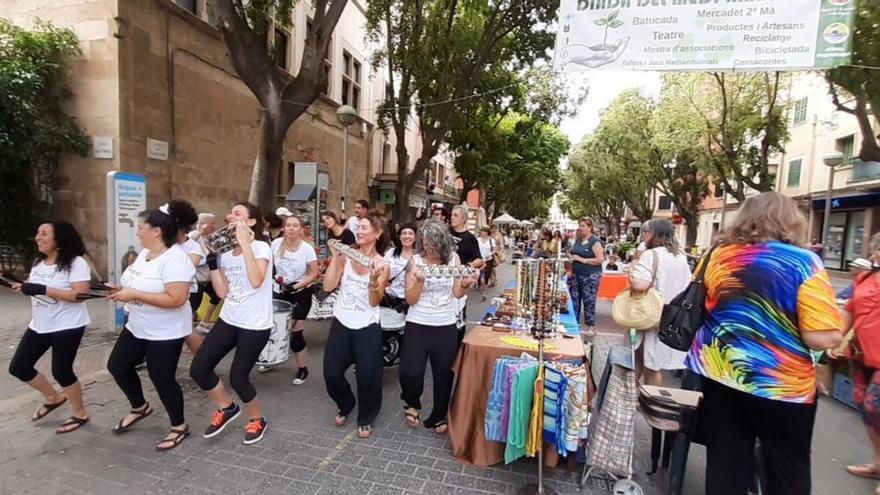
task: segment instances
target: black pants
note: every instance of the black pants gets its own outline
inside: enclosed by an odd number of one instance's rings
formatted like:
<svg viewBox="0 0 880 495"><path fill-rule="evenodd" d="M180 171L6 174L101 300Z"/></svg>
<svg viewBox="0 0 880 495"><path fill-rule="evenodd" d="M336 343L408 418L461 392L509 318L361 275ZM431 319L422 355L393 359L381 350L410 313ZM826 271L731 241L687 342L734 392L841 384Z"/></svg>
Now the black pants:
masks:
<svg viewBox="0 0 880 495"><path fill-rule="evenodd" d="M51 367L53 376L60 386L68 387L76 383L78 379L73 370L73 364L84 333L85 327L70 329L44 334L40 334L29 328L25 332L17 347L9 366L9 373L23 382L28 382L34 379L38 373L34 366L48 349L52 347L52 358Z"/></svg>
<svg viewBox="0 0 880 495"><path fill-rule="evenodd" d="M700 410L702 430L707 446L706 495L746 495L753 478L754 466L754 451L756 439L760 441L766 464L769 495L809 495L811 491L811 443L817 404L798 404L762 398L736 390L709 379L702 378L702 387L704 395Z"/></svg>
<svg viewBox="0 0 880 495"><path fill-rule="evenodd" d="M426 363L430 361L433 380L433 406L431 414L425 421L425 425L431 427L440 421L446 420L454 378L453 367L458 349L458 332L455 324L444 326L430 326L407 322L405 329L407 344L401 351L399 370L402 391L401 396L407 407L421 409L421 396L423 391Z"/></svg>
<svg viewBox="0 0 880 495"><path fill-rule="evenodd" d="M219 363L231 350L235 349L235 354L230 368L229 377L230 384L240 399L245 403L251 402L256 396L256 390L250 381L249 375L261 352L267 343L270 335L270 329L262 330L253 330L243 329L229 324L221 319L214 326L203 342L191 365L190 374L193 379L203 390L207 391L216 387L220 380L214 370Z"/></svg>
<svg viewBox="0 0 880 495"><path fill-rule="evenodd" d="M346 327L334 318L331 324L324 354L323 369L326 389L329 395L333 399L342 415L347 416L358 403L358 426L372 425L380 411L382 400L382 379L383 369L382 346L382 330L378 323L361 329L353 330ZM356 364L357 400L353 394L349 383L345 377L345 373L352 364Z"/></svg>
<svg viewBox="0 0 880 495"><path fill-rule="evenodd" d="M184 424L184 404L182 390L176 378L176 373L184 338L160 341L145 340L135 337L128 329L124 329L117 340L108 360L108 369L119 387L127 397L132 409L138 409L146 403L140 379L135 367L146 359L148 374L169 416L172 427Z"/></svg>

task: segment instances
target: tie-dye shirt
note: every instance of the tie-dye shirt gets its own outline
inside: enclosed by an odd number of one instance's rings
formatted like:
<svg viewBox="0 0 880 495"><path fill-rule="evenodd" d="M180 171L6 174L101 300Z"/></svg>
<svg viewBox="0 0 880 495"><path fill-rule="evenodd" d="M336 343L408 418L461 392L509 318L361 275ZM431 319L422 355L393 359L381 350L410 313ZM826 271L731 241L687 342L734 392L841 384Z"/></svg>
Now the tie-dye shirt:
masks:
<svg viewBox="0 0 880 495"><path fill-rule="evenodd" d="M714 250L705 274L706 304L703 324L697 332L686 362L688 369L735 389L764 398L800 403L813 403L816 395L815 369L808 348L800 337L800 332L839 330L842 324L828 275L821 260L809 250L778 242L749 245L725 245Z"/></svg>

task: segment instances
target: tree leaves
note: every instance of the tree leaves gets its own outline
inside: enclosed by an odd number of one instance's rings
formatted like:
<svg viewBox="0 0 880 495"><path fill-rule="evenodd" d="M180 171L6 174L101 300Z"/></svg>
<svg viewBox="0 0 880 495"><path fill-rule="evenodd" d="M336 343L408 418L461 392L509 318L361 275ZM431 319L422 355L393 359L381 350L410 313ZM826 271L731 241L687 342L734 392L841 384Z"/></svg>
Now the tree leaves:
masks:
<svg viewBox="0 0 880 495"><path fill-rule="evenodd" d="M31 239L39 217L45 215L52 201L61 157L66 153L84 154L88 150L86 137L75 120L64 113L63 105L70 95L66 85L65 61L80 53L77 38L72 31L39 21L30 32L0 18L0 212L0 243L21 247L32 247Z"/></svg>

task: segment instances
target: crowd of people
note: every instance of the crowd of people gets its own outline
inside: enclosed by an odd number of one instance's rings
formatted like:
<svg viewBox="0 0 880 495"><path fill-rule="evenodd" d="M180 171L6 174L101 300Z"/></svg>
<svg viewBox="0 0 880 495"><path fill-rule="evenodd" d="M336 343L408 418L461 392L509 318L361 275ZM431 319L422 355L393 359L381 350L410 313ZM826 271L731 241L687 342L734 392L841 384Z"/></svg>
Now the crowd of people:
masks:
<svg viewBox="0 0 880 495"><path fill-rule="evenodd" d="M216 406L203 437L217 436L245 410L244 444L261 441L269 424L250 376L273 327L273 299L293 304L290 345L297 366L293 384L308 380L308 347L302 330L317 282L337 295L322 365L326 390L335 407L332 423L342 428L355 412L358 438L369 438L383 402L382 329L402 330L404 337L399 363L403 420L411 427L425 426L441 434L448 430L447 413L454 379L452 365L462 341L469 287L477 285L483 297L496 280L494 269L507 258L513 245L497 228L483 228L477 237L467 229L468 207L436 208L425 221L391 226L364 201L358 201L354 216L344 221L330 211L320 217L329 239L327 256L320 260L310 224L284 207L265 217L254 204L235 203L225 218L236 240L234 250L213 253L207 240L217 228L217 219L209 213L197 214L189 202L177 200L140 214L137 233L142 249L125 269L118 286L107 286L109 299L125 304L126 322L106 365L131 408L111 429L122 435L155 411L145 398L137 368L143 363L168 417L170 432L155 445L158 450L172 450L190 435L183 395L176 373L184 345L194 354L188 375ZM813 352L826 351L831 358L856 360L856 401L862 409L875 460L847 468L853 475L880 478L880 346L874 314L880 299L880 233L872 238L872 267L856 278L842 318L821 259L805 245L807 222L793 200L771 191L748 199L703 259L705 296L703 320L687 353L674 350L660 341L657 329L640 332L637 348L637 371L646 384L661 384L664 372L684 370L699 376L703 395L700 426L707 446L707 494L745 493L752 480L754 446L761 441L770 493L810 494L810 450L818 396ZM37 422L69 401L72 415L55 430L60 434L72 432L89 421L81 386L72 366L90 318L80 296L90 291L92 275L81 236L70 223L58 221L41 224L34 238L39 252L26 281L11 288L31 298L33 315L10 364L10 373L40 392L45 400L30 419ZM617 264L596 232L592 218L581 218L574 236L544 233L534 256L565 255L571 264L570 293L576 317L587 335L595 331L596 295L604 268ZM658 218L642 225L642 243L624 271L634 292L656 289L667 304L687 287L693 276L687 253L677 244L673 223ZM467 265L475 271L471 278L428 277L425 273L440 265ZM421 399L428 364L434 377L432 409L423 420ZM60 391L34 365L51 348L52 374ZM208 315L223 302L216 324L196 320L195 311L204 302ZM232 352L227 386L215 373L216 366ZM842 332L853 328L853 352L842 343ZM355 392L345 373L356 366Z"/></svg>
<svg viewBox="0 0 880 495"><path fill-rule="evenodd" d="M491 270L503 248L488 228L477 237L467 230L468 208L437 209L422 223L391 226L363 200L357 202L355 214L344 222L330 210L320 215L328 236L328 255L320 261L310 223L283 207L265 217L257 206L246 202L236 203L224 218L235 248L213 253L210 238L219 230L216 215L196 212L190 203L178 199L139 214L137 236L142 249L124 269L118 286L105 284L106 298L124 305L125 323L106 365L131 408L112 428L113 434L123 434L154 412L144 394L138 368L144 366L170 421L169 433L155 445L161 451L173 449L192 433L185 416L184 397L176 373L184 345L193 355L188 375L216 406L202 436L209 438L220 434L245 411L244 444L260 442L269 424L250 376L273 328L273 299L291 303L290 346L297 368L292 384L303 385L309 377L307 345L303 330L318 281L325 292L337 292L324 355L323 374L327 392L337 408L332 423L342 428L357 406L357 436L368 438L383 401L382 328L401 329L406 338L400 353L400 381L406 422L415 428L421 424L441 434L447 432L447 411L453 384L452 365L463 337L467 291L473 285L486 286L495 282ZM89 422L81 387L72 366L90 318L82 297L93 289L92 273L81 236L68 221L41 223L35 238L39 254L25 282L12 284L12 289L32 298L32 318L9 366L10 373L40 392L45 401L30 419L36 422L69 401L72 414L55 432L69 433ZM475 276L460 278L426 277L425 270L438 265L469 265ZM420 401L427 363L432 367L434 397L432 412L422 421ZM56 389L34 366L47 350L52 349L52 373L61 390ZM232 353L227 386L214 370ZM356 394L345 376L351 366L356 366ZM222 301L217 322L206 321ZM197 318L197 310L204 304L205 320ZM344 246L361 254L359 261Z"/></svg>

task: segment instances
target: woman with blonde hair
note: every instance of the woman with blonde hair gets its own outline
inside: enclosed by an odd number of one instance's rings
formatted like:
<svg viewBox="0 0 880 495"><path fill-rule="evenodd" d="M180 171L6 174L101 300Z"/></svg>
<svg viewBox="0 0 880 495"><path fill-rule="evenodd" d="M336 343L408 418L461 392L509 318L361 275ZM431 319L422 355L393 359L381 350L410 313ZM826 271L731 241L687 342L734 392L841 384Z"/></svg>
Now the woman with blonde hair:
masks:
<svg viewBox="0 0 880 495"><path fill-rule="evenodd" d="M697 331L686 361L687 367L702 377L701 421L707 447L706 494L746 494L752 479L754 442L760 440L765 457L769 493L808 495L811 490L810 454L817 399L815 370L810 350L826 350L840 344L842 323L828 276L820 259L802 245L806 236L806 220L793 200L775 192L766 192L744 201L736 218L721 235L718 244L702 262L707 264L704 280L706 298L702 324Z"/></svg>

